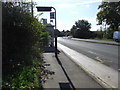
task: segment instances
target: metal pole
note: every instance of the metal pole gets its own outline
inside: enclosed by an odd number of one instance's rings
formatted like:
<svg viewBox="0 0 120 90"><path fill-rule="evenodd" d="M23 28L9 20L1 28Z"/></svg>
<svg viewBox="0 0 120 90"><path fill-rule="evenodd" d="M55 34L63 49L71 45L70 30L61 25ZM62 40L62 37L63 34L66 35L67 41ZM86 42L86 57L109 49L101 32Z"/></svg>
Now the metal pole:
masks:
<svg viewBox="0 0 120 90"><path fill-rule="evenodd" d="M56 25L56 10L53 6L52 8L54 9L55 13L55 28L54 32L55 40L55 55L57 58L57 33L56 28L57 30Z"/></svg>
<svg viewBox="0 0 120 90"><path fill-rule="evenodd" d="M33 16L33 0L31 0L31 8L32 18Z"/></svg>

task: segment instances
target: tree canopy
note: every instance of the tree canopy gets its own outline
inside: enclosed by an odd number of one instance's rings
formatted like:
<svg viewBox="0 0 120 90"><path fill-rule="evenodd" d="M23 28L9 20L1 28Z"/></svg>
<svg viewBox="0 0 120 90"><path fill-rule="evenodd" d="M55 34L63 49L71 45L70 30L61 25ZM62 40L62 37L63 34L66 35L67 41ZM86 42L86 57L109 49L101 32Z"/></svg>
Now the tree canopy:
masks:
<svg viewBox="0 0 120 90"><path fill-rule="evenodd" d="M118 29L120 25L120 1L118 2L102 2L101 6L100 4L98 8L99 10L100 8L100 10L97 15L98 25L100 25L104 23L107 23L105 24L110 25L111 28L115 30L119 30Z"/></svg>
<svg viewBox="0 0 120 90"><path fill-rule="evenodd" d="M90 33L91 25L87 20L79 20L75 22L75 26L74 24L71 29L71 34L74 36L72 37L79 38L90 38L91 36L91 31Z"/></svg>

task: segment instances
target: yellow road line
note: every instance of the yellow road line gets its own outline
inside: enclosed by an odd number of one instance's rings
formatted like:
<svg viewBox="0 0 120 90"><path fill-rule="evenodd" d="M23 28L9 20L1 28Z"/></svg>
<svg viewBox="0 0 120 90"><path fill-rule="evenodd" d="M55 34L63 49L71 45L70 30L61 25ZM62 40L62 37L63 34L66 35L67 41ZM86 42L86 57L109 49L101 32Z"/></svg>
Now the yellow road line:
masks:
<svg viewBox="0 0 120 90"><path fill-rule="evenodd" d="M104 61L99 57L95 57L95 59L101 62Z"/></svg>

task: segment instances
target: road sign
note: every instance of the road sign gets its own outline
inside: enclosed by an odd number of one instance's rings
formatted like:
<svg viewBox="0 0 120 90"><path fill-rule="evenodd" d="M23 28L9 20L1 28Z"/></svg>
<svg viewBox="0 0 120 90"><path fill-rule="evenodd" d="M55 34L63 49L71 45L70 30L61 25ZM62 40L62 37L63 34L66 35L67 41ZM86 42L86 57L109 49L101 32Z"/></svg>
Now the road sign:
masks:
<svg viewBox="0 0 120 90"><path fill-rule="evenodd" d="M55 19L55 12L50 12L50 19Z"/></svg>
<svg viewBox="0 0 120 90"><path fill-rule="evenodd" d="M53 22L53 20L50 20L50 22Z"/></svg>
<svg viewBox="0 0 120 90"><path fill-rule="evenodd" d="M52 7L36 7L37 9L37 11L46 11L44 12L48 11L51 11Z"/></svg>
<svg viewBox="0 0 120 90"><path fill-rule="evenodd" d="M47 19L41 19L43 20L43 24L47 24Z"/></svg>

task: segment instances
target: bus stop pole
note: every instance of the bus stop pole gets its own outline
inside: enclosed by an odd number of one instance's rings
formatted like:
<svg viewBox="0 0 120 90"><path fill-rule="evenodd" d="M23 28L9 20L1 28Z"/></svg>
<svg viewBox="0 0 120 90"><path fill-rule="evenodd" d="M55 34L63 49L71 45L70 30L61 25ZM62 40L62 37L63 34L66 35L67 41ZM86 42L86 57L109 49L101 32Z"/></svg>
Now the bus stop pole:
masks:
<svg viewBox="0 0 120 90"><path fill-rule="evenodd" d="M54 9L55 13L55 27L54 31L55 41L55 55L57 58L57 37L56 24L57 24L56 21L56 10L53 6L52 8Z"/></svg>

